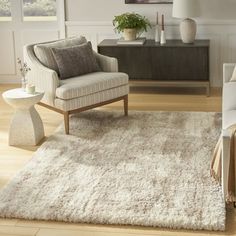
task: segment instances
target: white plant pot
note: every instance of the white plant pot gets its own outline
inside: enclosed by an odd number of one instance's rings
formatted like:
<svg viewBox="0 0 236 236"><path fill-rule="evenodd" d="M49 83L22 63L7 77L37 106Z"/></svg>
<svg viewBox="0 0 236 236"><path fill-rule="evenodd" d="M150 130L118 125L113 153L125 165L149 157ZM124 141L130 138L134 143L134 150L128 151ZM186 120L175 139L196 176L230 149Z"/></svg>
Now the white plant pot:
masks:
<svg viewBox="0 0 236 236"><path fill-rule="evenodd" d="M124 40L131 41L131 40L135 40L136 39L137 31L136 29L128 28L126 29L124 29L123 34Z"/></svg>

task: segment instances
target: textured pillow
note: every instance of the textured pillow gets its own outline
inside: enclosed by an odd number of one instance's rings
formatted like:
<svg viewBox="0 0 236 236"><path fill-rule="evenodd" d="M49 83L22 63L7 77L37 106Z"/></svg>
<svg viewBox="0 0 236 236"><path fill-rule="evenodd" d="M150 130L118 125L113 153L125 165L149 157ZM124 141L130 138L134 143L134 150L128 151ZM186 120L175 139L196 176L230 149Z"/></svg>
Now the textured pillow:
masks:
<svg viewBox="0 0 236 236"><path fill-rule="evenodd" d="M87 42L86 38L82 36L80 37L74 37L47 43L38 44L34 46L34 51L36 56L43 65L59 73L59 70L56 62L53 56L52 52L52 48L61 48L73 46L83 44Z"/></svg>
<svg viewBox="0 0 236 236"><path fill-rule="evenodd" d="M236 79L236 66L235 66L232 76L230 80L230 81L234 81L235 83Z"/></svg>
<svg viewBox="0 0 236 236"><path fill-rule="evenodd" d="M91 42L86 43L81 45L64 48L52 48L53 55L59 69L60 80L61 79L65 79L81 75L98 71L102 71L101 70L96 60L96 58L93 52Z"/></svg>

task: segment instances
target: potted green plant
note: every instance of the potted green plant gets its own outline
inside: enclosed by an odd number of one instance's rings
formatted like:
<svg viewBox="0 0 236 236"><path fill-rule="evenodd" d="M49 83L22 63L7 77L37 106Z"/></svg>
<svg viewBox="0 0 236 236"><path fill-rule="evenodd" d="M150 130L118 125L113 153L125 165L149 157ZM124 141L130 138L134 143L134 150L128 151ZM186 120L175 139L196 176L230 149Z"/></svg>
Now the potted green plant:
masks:
<svg viewBox="0 0 236 236"><path fill-rule="evenodd" d="M114 27L115 25L115 30L119 33L123 32L123 36L125 40L135 40L137 36L138 33L139 35L145 31L146 32L149 26L151 29L151 25L150 22L146 17L136 13L125 13L114 17L113 22Z"/></svg>

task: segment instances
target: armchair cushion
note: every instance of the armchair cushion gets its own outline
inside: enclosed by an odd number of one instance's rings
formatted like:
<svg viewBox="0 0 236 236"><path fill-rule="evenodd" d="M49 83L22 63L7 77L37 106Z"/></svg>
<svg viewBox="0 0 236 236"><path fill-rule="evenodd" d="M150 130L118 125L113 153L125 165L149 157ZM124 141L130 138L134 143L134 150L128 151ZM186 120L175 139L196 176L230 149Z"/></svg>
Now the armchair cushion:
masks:
<svg viewBox="0 0 236 236"><path fill-rule="evenodd" d="M65 79L77 76L94 72L101 71L101 70L98 64L92 48L91 42L87 42L87 43L70 47L64 48L52 48L53 55L59 69L59 73L60 79Z"/></svg>
<svg viewBox="0 0 236 236"><path fill-rule="evenodd" d="M127 83L126 85L120 86L118 87L105 90L95 93L77 98L69 99L70 100L65 100L57 98L55 100L55 107L64 111L69 111L100 103L106 101L127 95L129 92L129 86Z"/></svg>
<svg viewBox="0 0 236 236"><path fill-rule="evenodd" d="M60 48L73 46L82 44L87 42L86 38L81 36L82 37L74 37L47 43L38 44L34 45L34 52L39 61L45 66L55 71L59 74L59 70L56 62L53 56L52 52L52 48Z"/></svg>
<svg viewBox="0 0 236 236"><path fill-rule="evenodd" d="M65 80L60 80L60 85L56 90L56 97L65 100L77 98L84 96L85 96L96 93L102 91L118 87L125 85L128 85L128 75L124 73L120 73L116 72L115 73L107 72L94 72L96 73L92 73L72 78Z"/></svg>

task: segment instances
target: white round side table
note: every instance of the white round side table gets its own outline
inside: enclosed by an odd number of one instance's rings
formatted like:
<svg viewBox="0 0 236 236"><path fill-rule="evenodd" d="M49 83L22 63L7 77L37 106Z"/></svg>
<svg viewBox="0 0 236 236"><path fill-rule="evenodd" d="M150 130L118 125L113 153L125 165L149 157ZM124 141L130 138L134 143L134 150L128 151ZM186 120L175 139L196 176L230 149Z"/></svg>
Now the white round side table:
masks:
<svg viewBox="0 0 236 236"><path fill-rule="evenodd" d="M2 95L5 101L15 109L15 113L12 119L10 127L9 136L9 145L37 145L44 136L44 129L42 121L38 113L34 107L34 105L40 101L45 93L36 92L35 94L29 94L24 91L20 88L14 89L6 91Z"/></svg>

